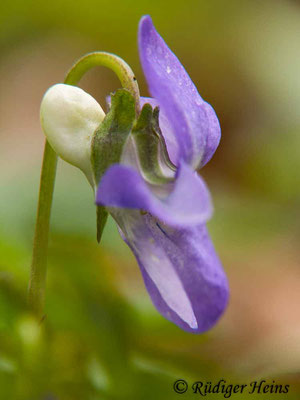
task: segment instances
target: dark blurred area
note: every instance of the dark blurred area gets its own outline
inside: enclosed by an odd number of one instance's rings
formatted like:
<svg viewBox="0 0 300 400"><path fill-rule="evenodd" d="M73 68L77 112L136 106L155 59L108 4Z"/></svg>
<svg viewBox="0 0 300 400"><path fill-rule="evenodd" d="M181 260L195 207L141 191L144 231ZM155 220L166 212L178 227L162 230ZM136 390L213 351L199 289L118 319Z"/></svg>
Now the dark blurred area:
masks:
<svg viewBox="0 0 300 400"><path fill-rule="evenodd" d="M0 399L34 400L171 399L179 397L172 389L174 380L181 378L191 383L197 380L217 382L222 378L233 383L264 379L290 385L289 394L271 394L272 399L299 399L300 389L300 250L300 177L300 2L290 0L242 0L154 1L54 0L48 2L3 0L0 4L0 341ZM101 246L97 245L93 194L81 172L61 161L58 170L52 216L47 289L46 319L41 326L27 313L26 300L44 138L40 127L39 108L42 96L48 87L62 80L74 61L89 51L102 50L117 54L126 60L135 72L143 95L148 95L138 56L137 41L138 21L143 14L150 14L157 29L184 65L205 100L212 104L220 120L222 131L222 142L210 163L201 171L211 189L216 212L208 227L229 278L232 295L228 309L217 326L208 333L198 336L183 332L161 317L151 304L134 257L119 236L113 221L109 221ZM91 71L83 78L81 86L96 98L105 109L105 97L120 85L110 70L99 68ZM249 395L233 394L232 399L246 400ZM221 399L223 395L207 395L208 400ZM251 399L265 399L267 395L250 395ZM195 398L189 390L183 397Z"/></svg>

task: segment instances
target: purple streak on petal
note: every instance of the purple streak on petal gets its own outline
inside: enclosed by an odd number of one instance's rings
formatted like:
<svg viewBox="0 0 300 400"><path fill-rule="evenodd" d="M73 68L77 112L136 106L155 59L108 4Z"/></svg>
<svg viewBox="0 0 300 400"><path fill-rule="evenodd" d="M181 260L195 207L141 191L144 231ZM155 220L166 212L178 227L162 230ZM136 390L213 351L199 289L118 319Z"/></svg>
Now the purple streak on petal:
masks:
<svg viewBox="0 0 300 400"><path fill-rule="evenodd" d="M208 162L218 146L220 139L220 128L218 120L214 111L211 106L202 99L190 78L178 59L168 47L164 41L154 28L151 18L146 16L141 19L139 27L139 49L141 62L149 87L151 95L157 100L168 119L176 136L177 142L180 149L180 158L187 162L194 168L198 168Z"/></svg>
<svg viewBox="0 0 300 400"><path fill-rule="evenodd" d="M132 210L118 214L115 218L120 226L123 238L134 252L140 267L146 287L156 308L166 318L185 330L194 333L201 333L211 328L221 316L227 305L229 293L228 282L204 224L183 229L176 229L168 227L149 215L142 216L136 211Z"/></svg>
<svg viewBox="0 0 300 400"><path fill-rule="evenodd" d="M206 222L210 217L212 213L212 208L210 194L203 180L190 167L183 164L179 168L177 178L169 195L165 199L160 199L154 194L138 172L132 168L124 165L117 164L110 167L100 182L96 196L96 203L111 207L145 210L172 226L182 226L193 225Z"/></svg>
<svg viewBox="0 0 300 400"><path fill-rule="evenodd" d="M157 100L152 98L142 97L140 98L141 108L144 104L149 103L153 108L158 107L160 108L159 119L159 125L166 143L168 154L170 158L174 165L178 165L179 161L179 149L175 134L171 125L164 111L160 106Z"/></svg>

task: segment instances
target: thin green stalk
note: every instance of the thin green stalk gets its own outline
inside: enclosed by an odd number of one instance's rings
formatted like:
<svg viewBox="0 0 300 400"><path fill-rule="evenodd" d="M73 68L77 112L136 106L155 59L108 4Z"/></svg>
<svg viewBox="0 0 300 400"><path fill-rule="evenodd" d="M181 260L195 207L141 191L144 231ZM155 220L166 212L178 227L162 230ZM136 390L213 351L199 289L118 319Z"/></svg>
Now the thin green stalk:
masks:
<svg viewBox="0 0 300 400"><path fill-rule="evenodd" d="M53 195L55 181L57 160L57 155L46 140L45 144L42 168L41 172L39 196L35 231L34 240L32 260L28 296L29 306L36 315L41 318L43 315L43 311L45 292L47 265L47 259L48 241L50 218Z"/></svg>
<svg viewBox="0 0 300 400"><path fill-rule="evenodd" d="M46 139L41 174L39 196L36 221L31 268L28 293L28 298L29 306L33 313L39 318L43 318L47 269L47 261L48 241L51 211L55 181L57 161L57 156ZM122 86L130 91L136 100L136 110L139 111L139 91L136 79L130 67L120 58L112 54L103 52L96 52L88 54L80 59L72 68L67 75L64 83L71 85L77 85L82 76L91 68L95 66L104 66L109 68L114 71L120 80Z"/></svg>
<svg viewBox="0 0 300 400"><path fill-rule="evenodd" d="M119 57L113 54L105 52L93 52L84 56L80 59L74 65L68 73L66 79L66 83L73 85L77 84L84 74L86 72L91 68L97 66L104 66L110 69L115 72L119 79L123 87L130 91L135 99L137 113L139 110L139 101L140 99L138 86L137 81L133 72L127 63Z"/></svg>

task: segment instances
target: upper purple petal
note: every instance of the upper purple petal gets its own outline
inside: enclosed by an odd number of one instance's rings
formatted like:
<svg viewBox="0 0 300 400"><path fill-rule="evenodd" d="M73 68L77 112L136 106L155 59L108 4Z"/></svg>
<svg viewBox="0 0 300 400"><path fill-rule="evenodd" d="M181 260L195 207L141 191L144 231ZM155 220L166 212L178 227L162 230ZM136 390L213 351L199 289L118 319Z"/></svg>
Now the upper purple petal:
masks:
<svg viewBox="0 0 300 400"><path fill-rule="evenodd" d="M178 170L176 179L171 189L170 186L150 188L137 171L133 168L125 165L115 164L108 169L101 180L96 195L96 203L110 207L145 210L171 226L185 226L198 224L206 222L210 217L212 213L212 208L210 194L203 180L189 166L182 164ZM164 188L170 193L165 197L159 199ZM161 193L156 193L158 189Z"/></svg>
<svg viewBox="0 0 300 400"><path fill-rule="evenodd" d="M139 27L139 49L141 62L149 87L150 93L158 102L169 121L177 141L180 151L179 155L181 159L188 163L196 169L208 162L214 153L219 143L221 134L218 119L212 107L202 99L186 71L178 59L168 47L162 38L155 29L151 19L148 15L141 19Z"/></svg>
<svg viewBox="0 0 300 400"><path fill-rule="evenodd" d="M133 210L113 215L120 227L123 238L135 254L143 276L146 287L155 306L163 316L185 330L194 333L201 333L211 328L219 319L227 305L229 293L228 282L204 224L183 229L175 229L163 224L148 214L143 216Z"/></svg>

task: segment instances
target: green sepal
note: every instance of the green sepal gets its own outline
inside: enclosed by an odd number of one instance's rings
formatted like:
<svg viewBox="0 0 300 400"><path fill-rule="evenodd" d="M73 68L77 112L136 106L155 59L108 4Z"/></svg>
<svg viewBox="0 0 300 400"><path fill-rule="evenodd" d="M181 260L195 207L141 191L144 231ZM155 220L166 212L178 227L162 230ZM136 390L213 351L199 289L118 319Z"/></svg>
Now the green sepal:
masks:
<svg viewBox="0 0 300 400"><path fill-rule="evenodd" d="M130 92L125 89L118 89L111 97L111 106L110 110L101 124L95 133L92 142L92 146L91 161L95 179L97 185L109 166L120 161L122 151L128 136L131 131L135 117L135 101Z"/></svg>
<svg viewBox="0 0 300 400"><path fill-rule="evenodd" d="M96 187L98 185L102 177L106 171L112 164L119 163L123 148L130 133L135 119L135 101L131 93L125 89L118 89L111 97L111 106L110 110L101 124L95 132L92 142L91 161ZM105 207L101 206L97 208L97 240L100 241L107 220L108 214Z"/></svg>
<svg viewBox="0 0 300 400"><path fill-rule="evenodd" d="M108 212L107 212L105 207L103 206L97 206L96 209L96 214L97 232L97 242L100 243L102 236L103 231L107 221L108 216Z"/></svg>
<svg viewBox="0 0 300 400"><path fill-rule="evenodd" d="M176 168L169 158L164 138L163 137L159 125L159 111L158 106L153 110L150 104L146 103L143 107L136 123L133 128L132 133L136 146L140 164L144 177L151 183L156 184L160 184L172 182L175 179L165 176L162 170L161 164L163 163L168 169L175 172Z"/></svg>

